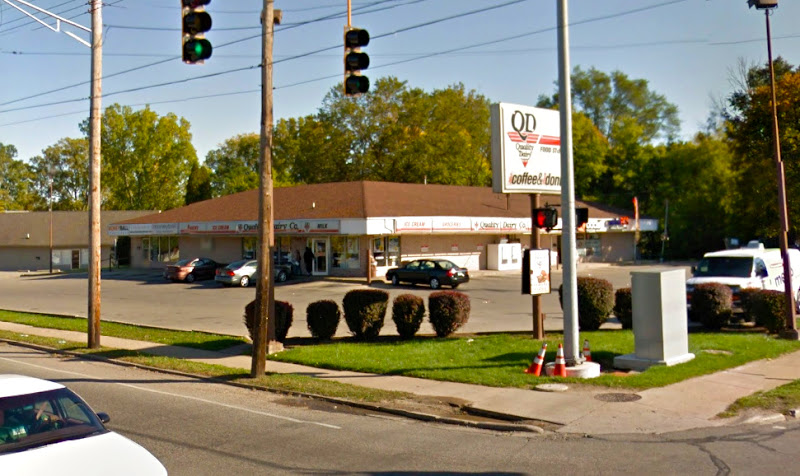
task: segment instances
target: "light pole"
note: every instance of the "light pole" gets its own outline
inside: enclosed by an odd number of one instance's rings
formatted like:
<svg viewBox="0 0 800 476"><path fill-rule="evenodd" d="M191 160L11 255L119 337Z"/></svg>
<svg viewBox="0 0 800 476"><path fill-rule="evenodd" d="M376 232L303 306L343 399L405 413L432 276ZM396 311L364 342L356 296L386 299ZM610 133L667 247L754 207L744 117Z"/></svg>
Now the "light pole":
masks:
<svg viewBox="0 0 800 476"><path fill-rule="evenodd" d="M788 253L788 232L789 224L786 198L784 166L781 158L774 70L772 56L770 22L770 14L772 9L777 7L778 0L748 0L748 5L765 11L769 71L770 77L771 103L774 161L776 166L778 193L778 205L780 224L779 237L780 247L783 264L787 329L784 334L786 338L796 340L800 338L796 325L795 308L795 297L793 293L791 269Z"/></svg>

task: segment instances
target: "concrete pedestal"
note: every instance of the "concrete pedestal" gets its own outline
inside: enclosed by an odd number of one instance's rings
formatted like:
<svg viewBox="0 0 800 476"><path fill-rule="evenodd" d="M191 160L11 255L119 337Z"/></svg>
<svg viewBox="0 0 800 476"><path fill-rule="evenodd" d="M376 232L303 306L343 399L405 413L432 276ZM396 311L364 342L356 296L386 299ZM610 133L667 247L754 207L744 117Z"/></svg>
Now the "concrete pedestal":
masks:
<svg viewBox="0 0 800 476"><path fill-rule="evenodd" d="M635 340L635 353L616 357L614 361L614 368L644 371L652 365L675 365L692 360L695 356L688 352L687 310L685 288L685 274L683 270L658 270L650 271L632 272L632 297L633 329Z"/></svg>
<svg viewBox="0 0 800 476"><path fill-rule="evenodd" d="M601 368L599 364L595 362L585 362L572 366L566 366L566 377L581 378L594 378L600 376L600 372ZM552 362L545 365L545 372L547 376L553 376L553 372L555 364L556 363Z"/></svg>

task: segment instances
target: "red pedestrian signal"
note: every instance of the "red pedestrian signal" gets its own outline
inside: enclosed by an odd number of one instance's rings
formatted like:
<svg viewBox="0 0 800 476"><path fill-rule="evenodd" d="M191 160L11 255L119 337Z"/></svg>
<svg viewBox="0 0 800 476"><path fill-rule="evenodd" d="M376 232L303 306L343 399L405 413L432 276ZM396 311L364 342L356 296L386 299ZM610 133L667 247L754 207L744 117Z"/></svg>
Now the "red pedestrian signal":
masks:
<svg viewBox="0 0 800 476"><path fill-rule="evenodd" d="M558 219L558 214L556 208L541 208L533 210L533 226L536 228L541 228L549 230L556 227Z"/></svg>

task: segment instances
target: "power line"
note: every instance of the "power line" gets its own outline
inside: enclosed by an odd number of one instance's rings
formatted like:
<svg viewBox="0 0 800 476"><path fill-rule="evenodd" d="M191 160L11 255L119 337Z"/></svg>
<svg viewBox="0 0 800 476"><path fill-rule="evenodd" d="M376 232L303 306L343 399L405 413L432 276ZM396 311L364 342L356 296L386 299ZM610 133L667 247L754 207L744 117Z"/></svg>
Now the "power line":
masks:
<svg viewBox="0 0 800 476"><path fill-rule="evenodd" d="M558 27L549 27L543 29L459 47L423 55L412 58L384 64L372 67L371 69L378 69L428 58L503 42L552 31ZM651 9L683 2L687 0L672 0L663 3L578 21L570 24L571 26L595 22L628 15ZM261 65L256 65L208 75L135 88L123 91L119 91L107 94L108 96L186 82L255 68ZM313 82L341 77L337 74L302 81L274 87L274 89L283 89ZM406 31L423 26L427 26L436 22L468 15L476 11L471 11L422 24L404 28L396 31ZM0 113L15 111L84 100L84 98L0 111ZM273 61L273 64L302 57L342 46L338 45L334 47L326 48L289 57L279 61ZM374 38L379 38L393 35L395 32L378 35ZM501 5L505 6L525 0L515 0ZM160 103L185 101L191 99L176 100L164 101ZM214 94L209 96L199 96L192 99L198 99L216 96ZM230 96L237 93L225 93Z"/></svg>

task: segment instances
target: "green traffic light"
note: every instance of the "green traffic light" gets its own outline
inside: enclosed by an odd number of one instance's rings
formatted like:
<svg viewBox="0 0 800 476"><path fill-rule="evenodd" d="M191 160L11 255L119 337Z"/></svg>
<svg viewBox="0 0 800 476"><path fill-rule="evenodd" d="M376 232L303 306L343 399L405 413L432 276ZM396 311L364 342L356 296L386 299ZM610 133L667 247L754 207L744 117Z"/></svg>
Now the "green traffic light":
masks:
<svg viewBox="0 0 800 476"><path fill-rule="evenodd" d="M369 80L366 76L356 75L349 75L345 81L344 87L345 91L345 95L356 95L368 92L369 88Z"/></svg>
<svg viewBox="0 0 800 476"><path fill-rule="evenodd" d="M194 63L208 59L212 54L212 45L208 40L201 38L199 39L193 39L189 40L184 44L183 61L189 63Z"/></svg>

